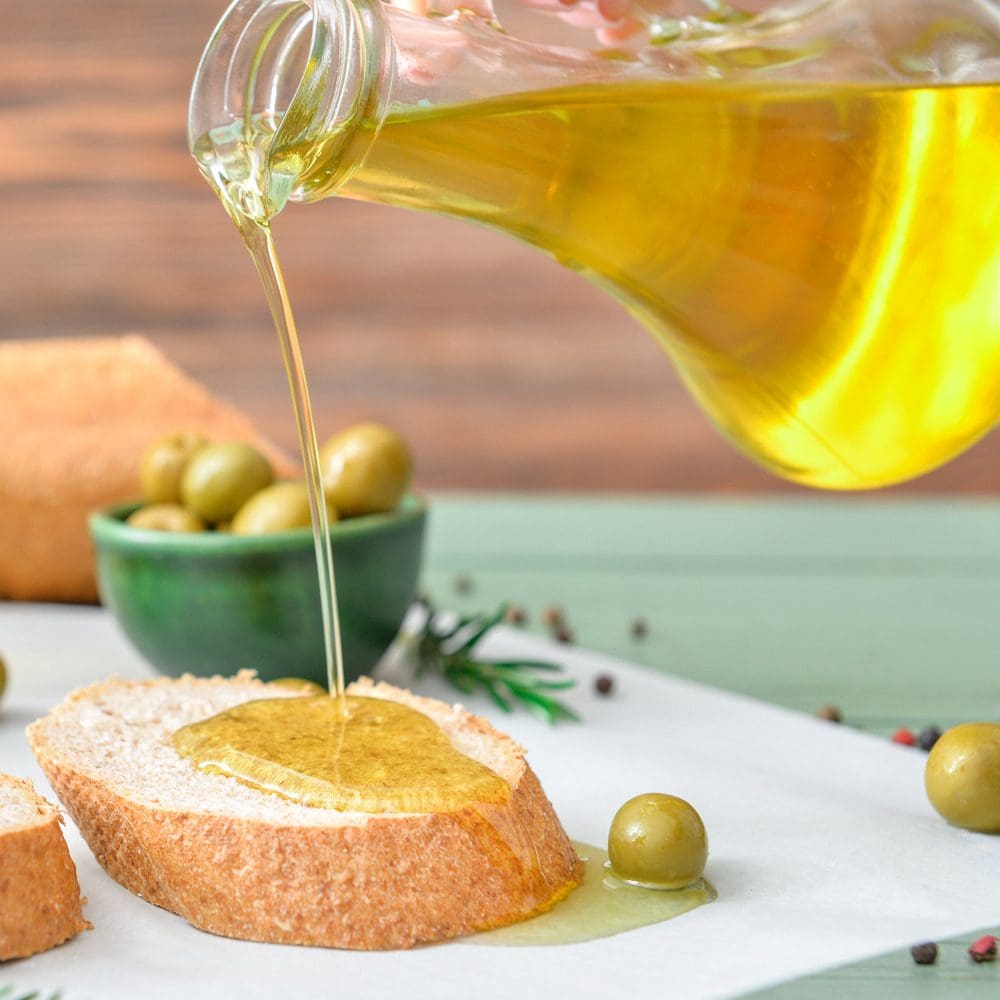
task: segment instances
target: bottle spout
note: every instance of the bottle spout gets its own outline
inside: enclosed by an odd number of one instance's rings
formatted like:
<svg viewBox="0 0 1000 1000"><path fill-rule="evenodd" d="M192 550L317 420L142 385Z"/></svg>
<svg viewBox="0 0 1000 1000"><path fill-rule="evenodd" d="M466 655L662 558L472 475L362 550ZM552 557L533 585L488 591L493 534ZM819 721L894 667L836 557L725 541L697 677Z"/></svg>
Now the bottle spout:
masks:
<svg viewBox="0 0 1000 1000"><path fill-rule="evenodd" d="M234 0L213 32L196 71L189 105L188 144L201 170L239 226L249 221L264 225L290 201L314 201L334 193L362 164L391 105L396 110L460 104L527 90L646 77L652 70L646 58L614 58L586 47L533 43L506 32L493 15L492 0L433 0Z"/></svg>
<svg viewBox="0 0 1000 1000"><path fill-rule="evenodd" d="M224 14L209 41L196 72L189 105L188 144L201 169L237 221L265 223L291 199L313 200L339 185L364 156L381 123L391 85L394 62L377 4L359 0L235 0ZM340 170L314 172L310 169L319 161L340 164Z"/></svg>

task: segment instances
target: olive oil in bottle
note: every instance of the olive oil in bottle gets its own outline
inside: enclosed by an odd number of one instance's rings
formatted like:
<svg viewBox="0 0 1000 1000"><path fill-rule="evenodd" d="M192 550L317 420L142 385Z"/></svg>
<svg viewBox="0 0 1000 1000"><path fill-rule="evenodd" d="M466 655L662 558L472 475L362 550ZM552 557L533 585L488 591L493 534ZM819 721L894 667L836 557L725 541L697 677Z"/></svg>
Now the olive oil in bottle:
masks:
<svg viewBox="0 0 1000 1000"><path fill-rule="evenodd" d="M734 443L773 472L807 485L840 489L877 487L918 475L952 458L988 430L1000 416L1000 184L1000 86L995 84L897 85L796 83L763 79L590 84L390 114L361 166L338 189L343 196L445 213L496 227L534 244L604 288L644 323L670 355L692 393ZM303 201L325 194L320 180L331 164L317 161L297 182ZM550 332L573 350L571 329Z"/></svg>

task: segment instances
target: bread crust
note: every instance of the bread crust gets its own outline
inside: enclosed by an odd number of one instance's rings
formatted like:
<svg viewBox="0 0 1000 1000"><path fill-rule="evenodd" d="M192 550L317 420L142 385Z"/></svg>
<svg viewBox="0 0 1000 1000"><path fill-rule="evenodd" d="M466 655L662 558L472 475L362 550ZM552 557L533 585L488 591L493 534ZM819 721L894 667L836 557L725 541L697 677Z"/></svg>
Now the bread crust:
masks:
<svg viewBox="0 0 1000 1000"><path fill-rule="evenodd" d="M139 336L130 337L7 342L0 345L0 433L5 445L0 451L0 599L96 602L98 595L86 517L93 509L139 496L139 461L148 445L162 436L180 430L198 431L215 440L246 440L262 448L282 476L297 475L297 466L257 433L249 417L217 399L169 361L149 342Z"/></svg>
<svg viewBox="0 0 1000 1000"><path fill-rule="evenodd" d="M581 875L581 864L519 746L470 713L387 686L366 684L357 685L351 693L391 698L440 718L444 709L456 729L498 745L517 775L510 799L501 806L480 804L447 813L367 816L345 824L343 814L331 813L329 825L302 825L227 815L224 810L185 810L140 800L70 760L58 747L58 725L75 701L95 696L101 685L80 692L29 729L29 742L46 775L107 873L132 892L181 916L200 929L241 939L366 950L405 948L506 924L548 909L575 886ZM214 683L187 679L149 682L156 685ZM259 683L248 692L261 696Z"/></svg>
<svg viewBox="0 0 1000 1000"><path fill-rule="evenodd" d="M0 783L15 789L33 809L34 814L27 822L0 830L0 961L25 957L61 944L91 925L84 919L77 875L61 830L61 817L58 811L35 791L30 782L0 773Z"/></svg>

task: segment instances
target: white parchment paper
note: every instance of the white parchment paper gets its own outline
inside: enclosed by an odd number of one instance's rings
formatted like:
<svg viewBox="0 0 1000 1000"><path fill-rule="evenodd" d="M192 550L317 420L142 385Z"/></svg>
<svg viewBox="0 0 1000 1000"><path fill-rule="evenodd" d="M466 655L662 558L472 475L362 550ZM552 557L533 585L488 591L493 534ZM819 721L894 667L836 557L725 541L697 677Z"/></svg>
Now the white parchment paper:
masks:
<svg viewBox="0 0 1000 1000"><path fill-rule="evenodd" d="M471 709L490 716L529 748L529 758L572 838L601 844L617 805L640 791L667 791L691 800L705 820L711 842L708 874L719 890L718 901L668 923L589 943L545 948L500 948L477 945L474 939L402 952L366 954L247 943L212 937L132 896L104 874L69 821L66 832L95 929L46 954L0 966L0 985L62 992L65 1000L333 997L489 998L653 996L726 997L926 940L951 936L1000 922L1000 837L978 836L948 827L932 811L923 793L924 753L831 724L562 646L507 631L494 640L491 652L561 658L582 683L571 699L587 721L550 728L525 714L498 718L486 700L465 699ZM43 795L52 795L24 742L22 727L74 687L109 675L146 676L150 670L125 644L104 612L94 609L4 605L0 607L0 639L13 679L0 716L0 769L32 778ZM607 699L592 694L592 679L602 672L616 676L616 693ZM450 688L427 682L421 691L454 701Z"/></svg>

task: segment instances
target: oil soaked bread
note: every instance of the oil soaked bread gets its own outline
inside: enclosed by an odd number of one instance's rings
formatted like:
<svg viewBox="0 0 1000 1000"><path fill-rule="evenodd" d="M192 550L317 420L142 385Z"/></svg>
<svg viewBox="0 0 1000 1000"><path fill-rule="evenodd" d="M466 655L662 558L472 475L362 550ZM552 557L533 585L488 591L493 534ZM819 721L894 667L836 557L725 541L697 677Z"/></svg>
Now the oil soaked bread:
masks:
<svg viewBox="0 0 1000 1000"><path fill-rule="evenodd" d="M213 933L254 940L361 949L399 948L452 937L522 919L550 908L578 882L579 860L517 743L465 711L385 685L363 682L350 686L349 694L393 700L428 715L459 750L493 770L512 787L506 803L476 803L443 812L372 814L312 808L248 787L228 777L201 772L172 748L171 736L178 728L252 699L301 695L242 675L233 679L185 679L140 682L110 681L81 690L29 729L29 741L43 769L105 870L128 889Z"/></svg>

